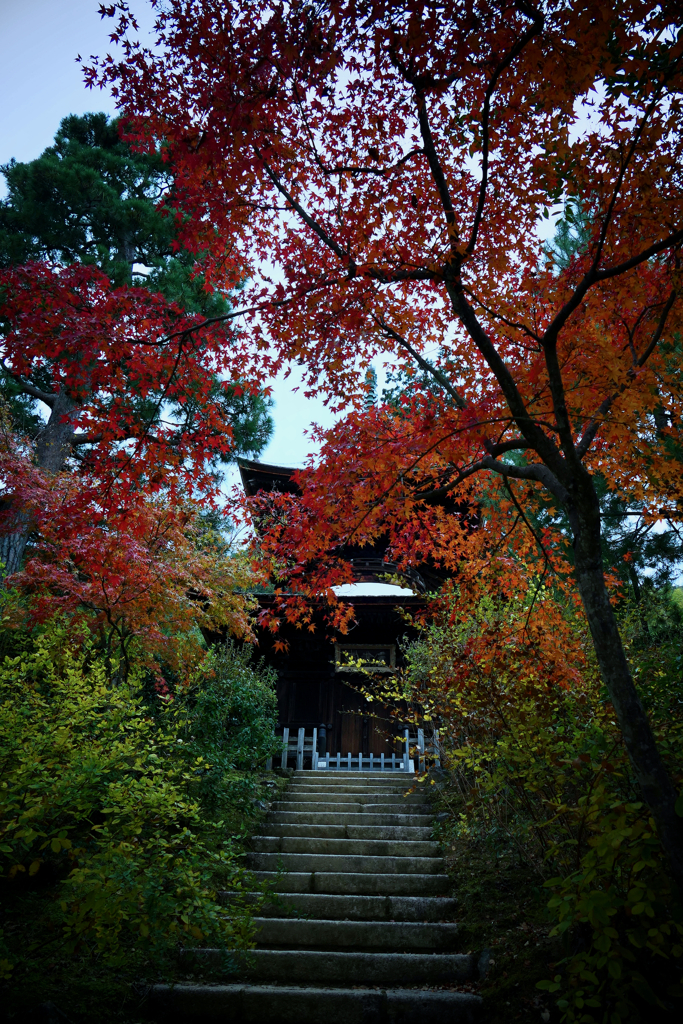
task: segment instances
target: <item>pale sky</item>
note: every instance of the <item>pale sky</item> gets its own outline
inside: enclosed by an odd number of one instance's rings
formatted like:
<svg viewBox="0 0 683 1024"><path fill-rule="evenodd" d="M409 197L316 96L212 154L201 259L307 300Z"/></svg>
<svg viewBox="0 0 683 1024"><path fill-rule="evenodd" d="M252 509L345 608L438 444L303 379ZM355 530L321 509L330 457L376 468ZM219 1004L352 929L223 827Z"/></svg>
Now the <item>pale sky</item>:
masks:
<svg viewBox="0 0 683 1024"><path fill-rule="evenodd" d="M34 159L52 142L60 121L66 114L99 111L116 113L112 97L106 92L86 90L77 56L103 55L111 46L108 36L112 26L109 19L101 20L98 11L100 0L0 0L0 165L14 157L21 162ZM275 432L271 443L261 456L261 461L292 466L302 466L311 447L304 434L312 421L331 426L333 419L320 400L307 399L294 389L301 381L295 369L287 382L280 378L273 382ZM145 0L138 0L133 6L142 26L152 24L151 9ZM4 193L4 179L0 178L0 194Z"/></svg>

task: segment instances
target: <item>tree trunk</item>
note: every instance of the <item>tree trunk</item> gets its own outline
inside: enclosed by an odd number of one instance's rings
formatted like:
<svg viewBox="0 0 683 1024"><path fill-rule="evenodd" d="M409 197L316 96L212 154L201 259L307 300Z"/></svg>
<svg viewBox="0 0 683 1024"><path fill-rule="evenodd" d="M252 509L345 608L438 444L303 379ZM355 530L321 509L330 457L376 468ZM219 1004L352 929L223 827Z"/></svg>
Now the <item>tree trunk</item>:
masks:
<svg viewBox="0 0 683 1024"><path fill-rule="evenodd" d="M72 449L74 434L74 426L71 416L76 404L66 392L62 391L56 395L47 424L38 436L36 444L36 464L48 474L53 475L61 471ZM0 560L3 564L2 576L8 577L20 570L29 535L33 527L32 517L26 509L19 505L13 514L10 510L8 531L0 534ZM13 497L8 497L10 503L15 504Z"/></svg>
<svg viewBox="0 0 683 1024"><path fill-rule="evenodd" d="M600 517L597 499L586 501L584 494L583 510L578 509L578 527L575 540L575 561L577 582L589 625L603 680L608 690L635 776L655 821L659 837L669 861L673 877L683 893L683 819L677 815L675 808L677 793L661 758L646 714L635 687L605 584L602 563L600 539Z"/></svg>
<svg viewBox="0 0 683 1024"><path fill-rule="evenodd" d="M71 451L75 432L71 416L76 404L66 391L60 391L55 397L50 416L44 429L39 433L36 443L36 462L38 466L49 474L54 475L62 470Z"/></svg>
<svg viewBox="0 0 683 1024"><path fill-rule="evenodd" d="M10 516L13 520L10 532L0 534L0 573L2 577L11 575L19 570L30 531L30 525L29 518L20 510L14 517Z"/></svg>

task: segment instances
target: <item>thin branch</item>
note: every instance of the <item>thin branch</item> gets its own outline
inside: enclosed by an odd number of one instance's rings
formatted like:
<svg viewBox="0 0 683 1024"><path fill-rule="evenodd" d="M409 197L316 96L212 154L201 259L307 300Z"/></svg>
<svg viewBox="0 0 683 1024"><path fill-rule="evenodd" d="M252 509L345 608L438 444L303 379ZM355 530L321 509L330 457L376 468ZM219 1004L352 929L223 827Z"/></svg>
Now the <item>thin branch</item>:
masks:
<svg viewBox="0 0 683 1024"><path fill-rule="evenodd" d="M525 324L509 320L505 317L486 306L484 302L469 288L463 286L463 292L468 295L493 319L499 320L507 326L513 329L521 330L535 341L540 344L541 340L540 336Z"/></svg>
<svg viewBox="0 0 683 1024"><path fill-rule="evenodd" d="M495 69L485 93L482 117L482 176L480 184L477 207L468 243L464 253L469 256L474 250L482 217L488 180L489 158L489 124L491 100L499 78L503 71L507 69L528 43L543 28L544 20L542 14L530 5L524 4L517 4L518 8L528 17L534 18L532 23Z"/></svg>
<svg viewBox="0 0 683 1024"><path fill-rule="evenodd" d="M339 259L346 263L352 276L355 274L355 263L351 258L325 230L322 226L318 224L282 183L279 177L270 167L256 146L255 153L261 161L267 175L280 193L305 223Z"/></svg>
<svg viewBox="0 0 683 1024"><path fill-rule="evenodd" d="M424 154L422 149L414 149L402 157L393 164L386 167L370 167L358 165L334 165L330 167L326 166L318 151L315 140L314 134L310 126L297 85L294 83L295 102L297 106L308 137L314 162L321 172L327 176L332 176L349 173L355 176L364 173L382 177L391 172L400 168L414 156Z"/></svg>
<svg viewBox="0 0 683 1024"><path fill-rule="evenodd" d="M676 231L630 259L613 267L598 271L598 267L617 198L622 186L626 171L644 131L646 123L656 106L663 83L660 83L651 102L646 109L633 139L627 155L621 167L603 223L592 265L583 278L572 295L555 317L546 330L543 340L544 345L555 345L559 331L573 311L577 308L592 284L627 272L658 253L683 241L683 230Z"/></svg>
<svg viewBox="0 0 683 1024"><path fill-rule="evenodd" d="M626 272L651 258L655 255L664 250L674 247L683 241L683 229L680 229L663 239L653 244L639 254L624 262L613 267L596 272L594 280L599 281L608 279Z"/></svg>
<svg viewBox="0 0 683 1024"><path fill-rule="evenodd" d="M518 512L534 539L544 557L547 566L552 564L549 556L545 548L541 539L529 521L516 496L511 486L509 478L504 478L504 485L510 497Z"/></svg>
<svg viewBox="0 0 683 1024"><path fill-rule="evenodd" d="M554 344L561 329L569 317L581 303L589 289L594 283L623 274L663 251L674 247L683 242L683 229L680 229L648 247L635 256L624 262L613 267L598 271L588 270L572 295L558 312L546 330L541 340L544 345Z"/></svg>
<svg viewBox="0 0 683 1024"><path fill-rule="evenodd" d="M656 329L650 343L638 359L637 363L638 369L643 366L656 347L660 340L670 312L676 300L677 294L676 290L672 289L666 303L661 315Z"/></svg>
<svg viewBox="0 0 683 1024"><path fill-rule="evenodd" d="M592 265L590 271L595 272L599 264L614 210L628 167L639 143L648 120L655 109L664 83L660 82L655 90L653 98L645 111L633 138L625 159L622 163L603 222Z"/></svg>
<svg viewBox="0 0 683 1024"><path fill-rule="evenodd" d="M450 383L443 373L435 367L418 352L414 348L406 339L392 328L381 318L373 314L371 318L385 333L408 351L422 369L433 376L436 381L442 386L460 409L465 409L467 404L465 400Z"/></svg>
<svg viewBox="0 0 683 1024"><path fill-rule="evenodd" d="M628 379L612 394L604 399L592 417L580 441L576 447L576 452L579 458L583 458L594 439L604 417L609 411L614 402L629 386L635 375L633 368L628 374ZM660 317L651 341L636 362L636 368L641 368L653 352L661 338L670 312L676 300L677 294L676 290L672 289Z"/></svg>
<svg viewBox="0 0 683 1024"><path fill-rule="evenodd" d="M353 537L364 521L386 496L396 487L399 482L402 482L406 472L410 472L413 469L429 454L457 431L451 431L440 438L426 449L420 453L416 459L402 470L382 492L370 505L353 527L350 533L347 534L347 540ZM422 500L422 496L418 493L412 496L418 500Z"/></svg>
<svg viewBox="0 0 683 1024"><path fill-rule="evenodd" d="M322 173L328 176L333 176L346 173L354 175L367 174L383 177L399 169L407 162L415 156L423 155L425 151L421 148L417 148L412 150L398 160L393 164L386 167L377 168L358 165L338 165L331 167L326 167L320 157L315 152L315 159L318 166Z"/></svg>
<svg viewBox="0 0 683 1024"><path fill-rule="evenodd" d="M485 331L463 291L459 281L452 281L446 278L445 283L453 309L484 358L495 377L502 391L513 418L520 432L545 463L556 473L562 472L563 465L560 453L555 445L538 426L529 412L519 391L512 375L497 349Z"/></svg>
<svg viewBox="0 0 683 1024"><path fill-rule="evenodd" d="M451 249L459 261L461 257L458 247L459 238L453 206L445 176L438 157L429 122L425 95L416 91L416 98L418 106L418 119L424 146L424 152L427 158L433 178L437 188L449 230Z"/></svg>
<svg viewBox="0 0 683 1024"><path fill-rule="evenodd" d="M282 299L270 299L250 307L245 307L228 313L206 318L200 322L180 329L166 335L158 342L136 342L136 344L160 346L175 338L188 336L203 328L235 318L239 316L262 311L271 308L280 309L294 302L310 292L314 292L319 288L338 283L338 279L329 279L321 284L319 282L303 290L298 294Z"/></svg>
<svg viewBox="0 0 683 1024"><path fill-rule="evenodd" d="M535 588L529 608L523 631L526 634L534 605L543 585L548 568L551 564L546 553L544 552L545 563L542 574ZM553 571L557 574L556 570L553 567Z"/></svg>
<svg viewBox="0 0 683 1024"><path fill-rule="evenodd" d="M135 454L140 447L144 439L149 433L171 385L175 377L183 352L183 339L181 336L178 346L178 351L174 361L173 366L158 400L155 404L152 414L148 419L144 430L138 439L133 451L125 462L114 475L106 489L106 494L110 491L115 481L132 462Z"/></svg>

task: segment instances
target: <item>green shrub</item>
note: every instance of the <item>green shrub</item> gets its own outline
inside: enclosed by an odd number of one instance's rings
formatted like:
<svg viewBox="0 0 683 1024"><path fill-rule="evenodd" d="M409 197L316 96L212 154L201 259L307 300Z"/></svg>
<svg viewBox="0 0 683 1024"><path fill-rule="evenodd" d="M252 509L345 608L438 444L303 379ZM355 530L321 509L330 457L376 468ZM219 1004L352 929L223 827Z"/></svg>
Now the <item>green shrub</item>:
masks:
<svg viewBox="0 0 683 1024"><path fill-rule="evenodd" d="M29 647L0 665L0 868L4 886L30 878L58 884L65 949L90 947L116 962L128 948L161 950L208 940L227 949L251 945L249 914L240 907L239 895L248 880L238 858L239 850L223 823L207 817L198 796L198 782L213 770L201 749L217 751L208 741L212 700L198 692L193 713L205 732L188 755L186 708L173 700L161 701L154 716L143 699L141 681L133 671L126 683L114 684L88 638L75 639L56 622L34 636ZM233 677L232 706L261 707L266 718L268 681L249 680L255 695L261 685L261 698L238 696L240 681ZM216 898L216 876L237 895L228 913ZM248 743L245 733L235 749L246 750ZM228 654L218 656L217 664L227 664ZM249 676L245 663L240 679Z"/></svg>
<svg viewBox="0 0 683 1024"><path fill-rule="evenodd" d="M279 748L273 732L277 720L276 675L273 669L252 664L249 646L228 642L211 651L207 658L201 678L176 698L174 711L190 760L200 758L205 766L198 776L197 794L207 812L224 816L232 809L241 808L255 793L255 770L265 768L266 760Z"/></svg>
<svg viewBox="0 0 683 1024"><path fill-rule="evenodd" d="M456 837L516 848L520 859L550 891L549 910L555 935L562 936L566 952L557 974L539 985L556 996L564 1021L574 1024L618 1024L645 1019L651 1007L669 1011L683 995L683 915L652 820L635 783L613 711L597 673L584 653L590 650L579 621L569 622L573 635L533 628L524 600L508 598L504 601L483 603L476 618L435 623L407 651L412 694L439 722L449 783L460 795L461 818L453 825ZM647 630L640 615L624 623L628 648L660 749L680 789L683 779L683 713L678 610L652 609Z"/></svg>

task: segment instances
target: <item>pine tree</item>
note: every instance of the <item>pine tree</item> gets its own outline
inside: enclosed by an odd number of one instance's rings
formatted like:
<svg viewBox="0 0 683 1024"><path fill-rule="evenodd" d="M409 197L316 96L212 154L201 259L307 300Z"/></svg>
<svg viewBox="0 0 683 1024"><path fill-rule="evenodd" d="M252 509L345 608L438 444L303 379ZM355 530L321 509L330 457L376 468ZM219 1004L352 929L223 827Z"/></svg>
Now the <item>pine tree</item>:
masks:
<svg viewBox="0 0 683 1024"><path fill-rule="evenodd" d="M0 168L7 184L7 196L0 204L0 269L42 260L62 265L81 264L98 266L115 286L138 285L160 293L186 310L214 318L230 311L229 297L217 289L207 290L201 270L201 256L190 252L178 243L179 212L174 208L174 169L164 159L163 146L150 153L136 152L120 135L121 122L101 112L63 118L53 144L32 162L20 163L13 160ZM233 427L234 443L233 454L259 455L273 433L269 398L239 387L226 390L216 381L208 400L220 402ZM41 392L50 391L47 367L43 368L43 379L21 380L4 366L0 371L0 390L17 429L34 438L45 428L35 398L26 385ZM232 327L225 327L226 346L230 344ZM200 399L187 395L190 406Z"/></svg>

